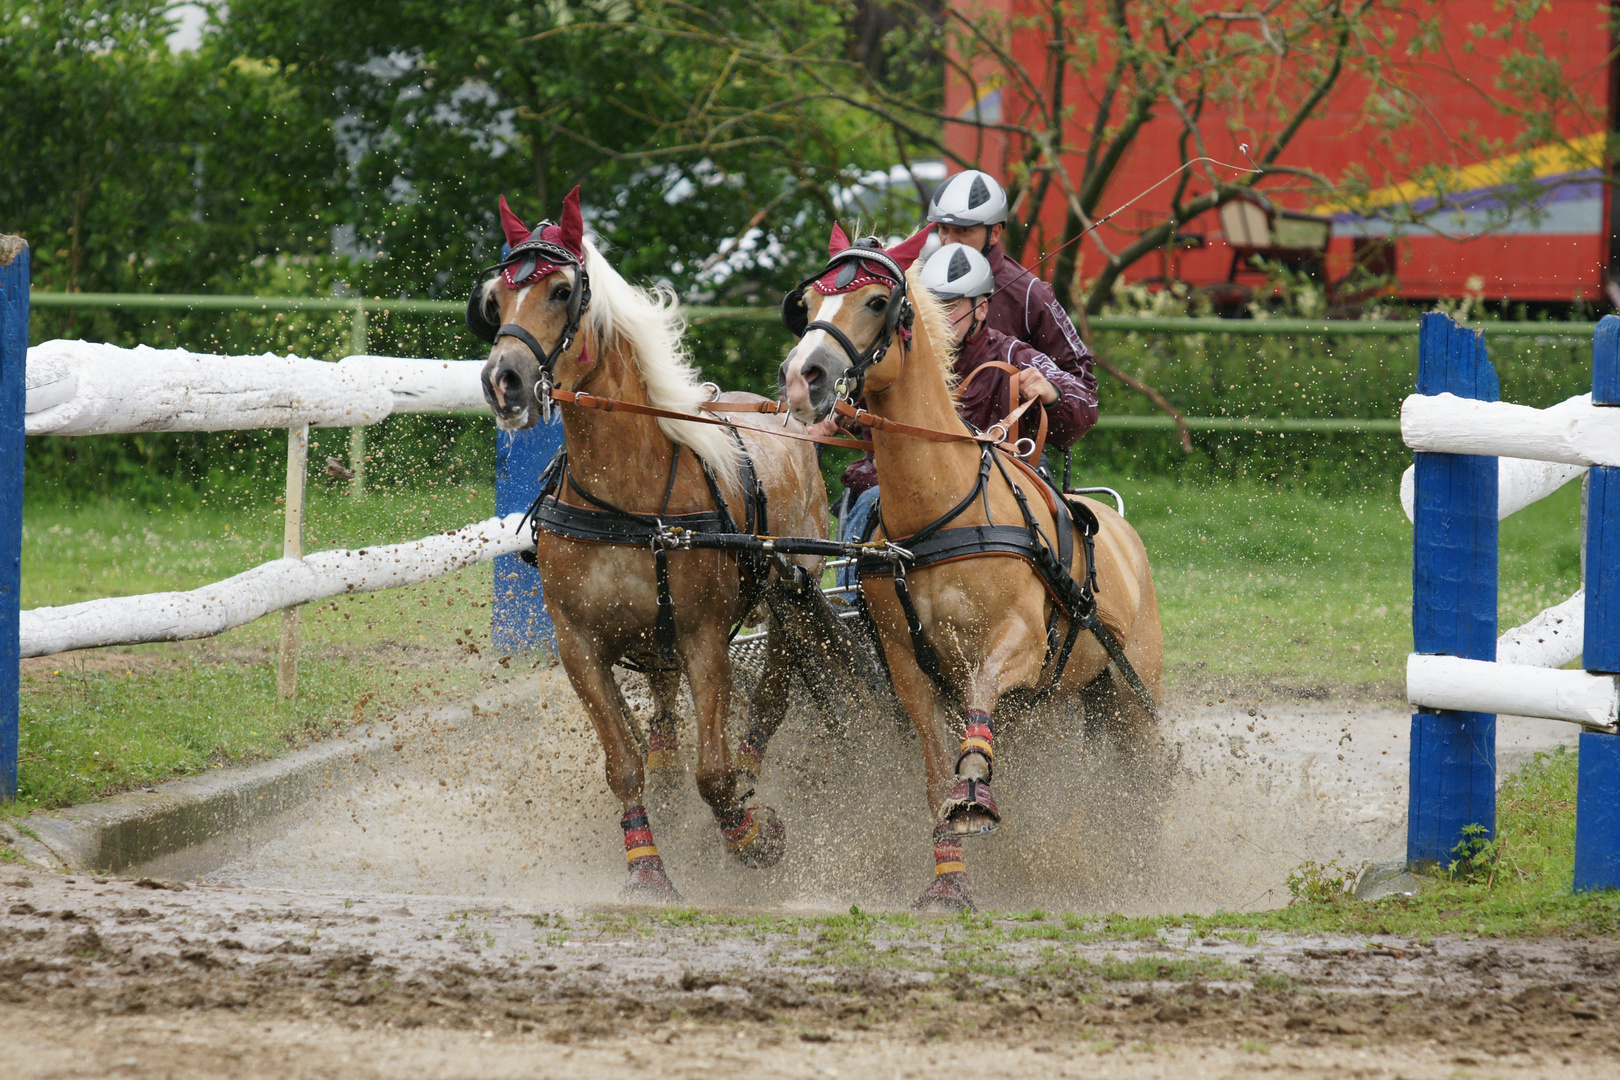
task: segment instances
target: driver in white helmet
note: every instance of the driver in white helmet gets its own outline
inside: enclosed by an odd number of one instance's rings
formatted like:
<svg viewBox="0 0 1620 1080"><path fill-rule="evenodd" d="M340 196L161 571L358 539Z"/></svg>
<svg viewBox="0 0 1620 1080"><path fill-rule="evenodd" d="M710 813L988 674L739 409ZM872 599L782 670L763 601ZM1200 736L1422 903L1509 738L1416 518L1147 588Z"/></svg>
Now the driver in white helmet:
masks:
<svg viewBox="0 0 1620 1080"><path fill-rule="evenodd" d="M943 246L929 258L920 275L921 284L947 308L958 385L965 386L957 401L958 414L981 432L1004 420L1008 411L1008 373L997 368L968 379L985 362L1002 361L1020 370L1020 400L1037 399L1048 420L1048 443L1060 450L1066 449L1096 422L1095 396L1082 382L1032 346L989 325L989 309L996 282L988 260L979 250L957 242ZM1026 411L1019 434L1033 438L1039 430L1039 417Z"/></svg>
<svg viewBox="0 0 1620 1080"><path fill-rule="evenodd" d="M984 254L995 277L995 290L989 302L988 326L1029 344L1078 381L1084 395L1083 404L1096 416L1097 392L1093 357L1048 283L1004 254L1000 242L1009 211L1006 193L998 181L985 172L970 170L950 176L934 191L927 217L934 224L942 246L960 242Z"/></svg>
<svg viewBox="0 0 1620 1080"><path fill-rule="evenodd" d="M995 280L988 261L981 251L956 242L939 248L922 268L919 283L946 308L955 373L964 389L957 396L958 415L981 432L1006 419L1009 411L1008 373L998 368L986 371L968 381L974 371L989 361L1003 361L1019 369L1020 400L1037 399L1048 420L1047 443L1065 450L1096 422L1095 385L1089 387L1030 345L991 327L987 321ZM854 497L840 522L839 539L850 541L869 537L871 509L878 497L877 476L871 451L844 470L843 483ZM1039 417L1027 409L1013 438L1035 438L1039 430ZM839 585L855 584L856 576L852 567L839 573Z"/></svg>

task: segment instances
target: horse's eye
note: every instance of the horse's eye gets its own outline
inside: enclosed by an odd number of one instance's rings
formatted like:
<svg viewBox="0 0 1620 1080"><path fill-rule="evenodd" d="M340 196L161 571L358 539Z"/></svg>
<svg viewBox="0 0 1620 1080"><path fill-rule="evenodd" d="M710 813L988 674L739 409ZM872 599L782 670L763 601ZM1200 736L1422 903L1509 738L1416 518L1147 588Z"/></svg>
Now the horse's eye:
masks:
<svg viewBox="0 0 1620 1080"><path fill-rule="evenodd" d="M887 306L887 298L882 296L874 296L866 305L870 310L876 313L882 312Z"/></svg>
<svg viewBox="0 0 1620 1080"><path fill-rule="evenodd" d="M563 302L567 301L571 293L571 288L567 283L557 285L553 290L551 298L553 302Z"/></svg>

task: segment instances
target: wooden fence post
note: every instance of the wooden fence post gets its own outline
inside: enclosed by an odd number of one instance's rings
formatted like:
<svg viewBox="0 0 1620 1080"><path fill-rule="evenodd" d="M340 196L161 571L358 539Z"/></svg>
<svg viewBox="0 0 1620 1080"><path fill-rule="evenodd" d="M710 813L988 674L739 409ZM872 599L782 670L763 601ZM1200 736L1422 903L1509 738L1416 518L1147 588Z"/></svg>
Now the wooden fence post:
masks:
<svg viewBox="0 0 1620 1080"><path fill-rule="evenodd" d="M1498 460L1491 456L1417 453L1415 475L1413 633L1415 653L1494 661L1497 655ZM1408 864L1420 867L1449 864L1471 825L1483 828L1480 840L1495 836L1495 714L1435 710L1412 714L1409 778ZM1457 326L1446 314L1430 313L1421 318L1417 393L1498 401L1499 385L1480 332Z"/></svg>
<svg viewBox="0 0 1620 1080"><path fill-rule="evenodd" d="M364 425L349 429L349 466L353 473L350 483L350 495L358 500L366 496L366 461L367 433ZM363 298L356 298L351 325L350 355L369 355L368 327Z"/></svg>
<svg viewBox="0 0 1620 1080"><path fill-rule="evenodd" d="M302 559L303 555L309 425L305 424L289 429L284 526L284 558ZM294 699L297 690L300 617L301 607L295 606L282 610L278 676L278 695L283 699Z"/></svg>
<svg viewBox="0 0 1620 1080"><path fill-rule="evenodd" d="M26 358L29 339L29 302L30 254L27 243L19 237L0 235L0 802L14 801L18 792L20 567L25 439Z"/></svg>
<svg viewBox="0 0 1620 1080"><path fill-rule="evenodd" d="M1620 468L1595 466L1588 470L1585 522L1586 594L1582 667L1594 673L1620 674ZM1620 735L1584 731L1579 740L1578 782L1573 887L1576 892L1620 888ZM1592 399L1594 405L1620 408L1620 317L1606 316L1594 331Z"/></svg>

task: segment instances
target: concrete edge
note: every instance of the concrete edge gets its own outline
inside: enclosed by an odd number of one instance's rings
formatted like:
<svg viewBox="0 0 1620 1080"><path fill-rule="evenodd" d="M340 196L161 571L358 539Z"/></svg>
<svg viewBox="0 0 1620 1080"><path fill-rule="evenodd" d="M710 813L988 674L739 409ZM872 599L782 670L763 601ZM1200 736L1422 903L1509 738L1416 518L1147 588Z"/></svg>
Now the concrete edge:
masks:
<svg viewBox="0 0 1620 1080"><path fill-rule="evenodd" d="M377 760L396 751L413 723L462 720L534 699L539 676L520 676L496 689L460 703L409 710L385 728L375 724L359 735L323 742L273 760L240 767L226 767L163 783L151 791L132 792L0 825L0 834L26 861L41 868L79 872L117 873L237 831L263 824L299 805L319 788L324 791L357 778L362 768L374 772Z"/></svg>

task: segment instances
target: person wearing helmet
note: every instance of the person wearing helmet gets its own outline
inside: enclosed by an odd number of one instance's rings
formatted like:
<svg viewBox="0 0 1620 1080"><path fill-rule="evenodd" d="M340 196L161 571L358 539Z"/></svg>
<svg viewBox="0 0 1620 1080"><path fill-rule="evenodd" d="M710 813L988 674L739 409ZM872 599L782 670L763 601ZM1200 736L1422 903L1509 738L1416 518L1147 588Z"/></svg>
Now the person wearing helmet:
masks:
<svg viewBox="0 0 1620 1080"><path fill-rule="evenodd" d="M1048 418L1048 443L1059 450L1066 449L1096 422L1095 385L1090 387L1033 346L995 328L989 317L996 282L990 262L979 250L957 242L943 246L930 257L920 275L921 284L946 307L954 354L954 371L965 388L956 405L963 419L982 432L1005 419L1008 411L1008 373L996 368L968 381L970 375L988 361L1002 361L1021 371L1019 386L1022 401L1037 397ZM1027 412L1021 420L1021 434L1033 438L1039 428L1039 418Z"/></svg>
<svg viewBox="0 0 1620 1080"><path fill-rule="evenodd" d="M934 224L942 246L960 242L984 254L995 277L995 289L989 303L988 326L1030 345L1076 379L1083 388L1085 406L1095 411L1098 402L1092 356L1048 283L1004 254L1000 242L1009 211L1007 196L1000 183L987 173L970 169L947 178L933 193L927 219Z"/></svg>
<svg viewBox="0 0 1620 1080"><path fill-rule="evenodd" d="M1048 417L1048 444L1065 450L1096 422L1095 391L1027 343L995 329L988 323L995 278L987 258L977 249L954 242L939 248L922 268L919 284L946 307L955 374L961 384L986 361L1003 361L1020 370L1020 399L1038 398ZM974 378L957 400L957 409L962 418L980 432L988 429L1008 416L1008 372L995 368ZM879 496L874 458L870 452L844 470L843 484L854 497L840 523L839 538L846 541L864 539L870 532L871 509ZM1035 437L1039 429L1039 418L1026 411L1016 437ZM855 584L853 567L839 573L839 585Z"/></svg>

